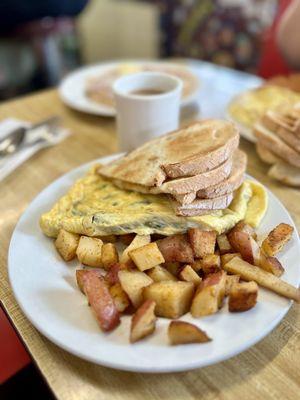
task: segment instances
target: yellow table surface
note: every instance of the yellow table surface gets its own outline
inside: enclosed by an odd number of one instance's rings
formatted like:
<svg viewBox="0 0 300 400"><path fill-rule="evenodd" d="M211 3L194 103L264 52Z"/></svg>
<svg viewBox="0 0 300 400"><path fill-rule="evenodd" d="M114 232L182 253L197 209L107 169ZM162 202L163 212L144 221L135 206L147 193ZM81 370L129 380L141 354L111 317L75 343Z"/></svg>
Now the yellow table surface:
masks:
<svg viewBox="0 0 300 400"><path fill-rule="evenodd" d="M41 151L25 163L0 184L1 199L0 204L0 294L2 303L40 371L56 397L63 400L78 399L82 400L153 399L165 400L170 399L200 399L204 400L221 399L227 400L240 399L297 399L300 395L300 307L294 304L287 315L275 330L258 344L247 351L231 359L216 365L189 372L165 374L145 374L116 371L86 362L62 350L42 336L30 323L22 313L12 294L7 275L7 255L10 238L19 217L37 194L58 177L81 164L116 151L115 123L113 119L91 116L70 110L61 103L56 90L49 90L4 103L0 107L0 119L14 117L34 122L54 114L62 116L65 126L71 129L72 135L57 146ZM267 175L267 167L258 158L253 144L241 139L241 148L247 152L249 157L248 172L263 183L275 193L291 213L299 229L300 223L300 191L275 183Z"/></svg>

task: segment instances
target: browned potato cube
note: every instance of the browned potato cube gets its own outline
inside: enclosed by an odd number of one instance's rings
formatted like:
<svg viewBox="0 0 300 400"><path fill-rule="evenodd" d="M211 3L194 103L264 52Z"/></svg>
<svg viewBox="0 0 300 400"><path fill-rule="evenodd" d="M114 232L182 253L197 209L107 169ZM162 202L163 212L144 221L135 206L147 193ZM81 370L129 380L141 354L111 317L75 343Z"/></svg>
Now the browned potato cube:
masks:
<svg viewBox="0 0 300 400"><path fill-rule="evenodd" d="M87 265L91 267L102 267L102 250L103 242L99 239L85 236L81 236L79 242L76 252L78 258L81 263Z"/></svg>
<svg viewBox="0 0 300 400"><path fill-rule="evenodd" d="M153 242L138 248L130 251L129 254L130 257L138 268L138 269L142 271L147 270L153 267L165 262L164 258L159 249L156 242Z"/></svg>
<svg viewBox="0 0 300 400"><path fill-rule="evenodd" d="M227 254L221 255L221 261L222 269L224 265L228 262L235 257L240 257L241 259L240 253L231 253Z"/></svg>
<svg viewBox="0 0 300 400"><path fill-rule="evenodd" d="M133 264L129 254L130 251L138 248L150 243L151 238L150 235L136 235L132 241L131 242L129 246L125 249L120 257L120 262L123 264Z"/></svg>
<svg viewBox="0 0 300 400"><path fill-rule="evenodd" d="M155 329L156 317L154 313L155 307L155 302L151 300L146 300L139 308L133 316L132 315L130 334L130 342L133 343L153 333Z"/></svg>
<svg viewBox="0 0 300 400"><path fill-rule="evenodd" d="M180 263L178 262L168 262L164 264L164 266L170 273L176 277L177 277L178 274L180 269Z"/></svg>
<svg viewBox="0 0 300 400"><path fill-rule="evenodd" d="M194 283L195 285L199 284L202 280L202 279L194 270L190 265L186 265L180 272L178 277L184 281L185 281Z"/></svg>
<svg viewBox="0 0 300 400"><path fill-rule="evenodd" d="M226 274L223 270L213 274L208 275L200 284L193 299L191 309L191 314L195 318L212 314L216 313L222 305L225 294L226 278Z"/></svg>
<svg viewBox="0 0 300 400"><path fill-rule="evenodd" d="M142 304L143 300L143 288L153 283L152 279L144 273L140 271L132 271L122 270L118 272L118 274L120 283L123 289L127 294L131 302L136 309Z"/></svg>
<svg viewBox="0 0 300 400"><path fill-rule="evenodd" d="M112 243L104 243L102 247L102 257L101 255L102 260L102 264L105 269L109 269L111 265L118 263L119 259L118 253L116 248L114 244Z"/></svg>
<svg viewBox="0 0 300 400"><path fill-rule="evenodd" d="M196 258L202 258L207 255L214 254L215 250L216 240L217 235L215 231L205 231L198 228L192 228L188 230L188 237L192 247L194 254Z"/></svg>
<svg viewBox="0 0 300 400"><path fill-rule="evenodd" d="M186 235L179 234L177 235L169 236L156 242L166 262L178 262L193 263L194 259L193 251L191 246L187 239Z"/></svg>
<svg viewBox="0 0 300 400"><path fill-rule="evenodd" d="M248 282L235 283L232 287L229 294L229 312L235 312L246 311L252 308L256 305L258 293L258 285L253 280Z"/></svg>
<svg viewBox="0 0 300 400"><path fill-rule="evenodd" d="M221 261L220 256L215 254L205 256L201 261L202 272L203 270L204 274L208 274L212 273L217 272L221 269Z"/></svg>
<svg viewBox="0 0 300 400"><path fill-rule="evenodd" d="M286 243L291 239L294 228L288 224L282 223L277 226L268 234L267 238L263 241L262 246L263 251L269 256L274 256L281 251Z"/></svg>
<svg viewBox="0 0 300 400"><path fill-rule="evenodd" d="M261 252L260 261L259 266L266 271L271 273L279 277L284 273L284 269L282 265L278 259L274 257L266 256Z"/></svg>
<svg viewBox="0 0 300 400"><path fill-rule="evenodd" d="M248 233L240 231L236 231L231 234L229 239L232 246L235 251L241 254L241 257L246 261L254 265L258 265L260 257L260 249L256 241Z"/></svg>
<svg viewBox="0 0 300 400"><path fill-rule="evenodd" d="M226 234L222 234L218 236L217 237L217 242L219 250L221 255L232 252L233 250L231 245L228 239Z"/></svg>
<svg viewBox="0 0 300 400"><path fill-rule="evenodd" d="M230 235L234 232L242 232L246 233L251 236L255 240L257 239L257 235L254 228L248 224L247 224L243 221L241 221L235 225L230 231L227 235L227 236L230 241Z"/></svg>
<svg viewBox="0 0 300 400"><path fill-rule="evenodd" d="M79 236L78 234L70 233L63 229L60 229L60 230L57 237L55 241L55 246L57 250L62 257L65 261L69 261L73 259L75 256L79 241Z"/></svg>
<svg viewBox="0 0 300 400"><path fill-rule="evenodd" d="M164 281L160 282L156 282L144 288L143 290L144 300L154 300L156 304L155 313L158 316L169 318L178 318L189 311L190 306L194 291L194 284L190 282L174 281Z"/></svg>
<svg viewBox="0 0 300 400"><path fill-rule="evenodd" d="M167 280L168 281L172 280L175 281L177 280L175 276L172 274L165 268L159 265L157 266L156 266L147 271L147 275L155 282L165 281Z"/></svg>
<svg viewBox="0 0 300 400"><path fill-rule="evenodd" d="M227 275L226 278L225 292L225 296L228 296L232 287L234 284L239 282L240 276L238 275Z"/></svg>
<svg viewBox="0 0 300 400"><path fill-rule="evenodd" d="M195 325L184 321L171 321L169 325L168 331L168 335L169 339L171 345L187 344L192 343L205 343L211 341L207 334Z"/></svg>
<svg viewBox="0 0 300 400"><path fill-rule="evenodd" d="M109 289L111 295L117 308L118 312L122 313L123 312L129 307L130 303L129 299L126 293L123 289L120 283L117 283L112 286Z"/></svg>

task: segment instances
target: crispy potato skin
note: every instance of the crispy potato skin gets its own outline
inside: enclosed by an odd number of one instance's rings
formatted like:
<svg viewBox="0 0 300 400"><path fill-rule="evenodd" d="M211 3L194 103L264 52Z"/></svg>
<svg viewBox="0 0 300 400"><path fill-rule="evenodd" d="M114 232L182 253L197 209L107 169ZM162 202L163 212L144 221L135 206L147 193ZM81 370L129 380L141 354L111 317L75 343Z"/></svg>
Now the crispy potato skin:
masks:
<svg viewBox="0 0 300 400"><path fill-rule="evenodd" d="M189 311L191 302L193 296L194 290L194 284L190 282L172 281L164 281L160 282L156 282L148 286L143 289L143 295L145 300L154 300L156 303L155 314L162 317L169 318L178 318L182 315Z"/></svg>
<svg viewBox="0 0 300 400"><path fill-rule="evenodd" d="M248 224L247 225L244 221L240 221L233 227L227 235L227 236L230 241L230 235L235 232L242 232L246 233L251 236L255 240L257 239L257 235L254 228Z"/></svg>
<svg viewBox="0 0 300 400"><path fill-rule="evenodd" d="M124 270L128 270L128 268L126 264L116 263L112 265L111 265L105 276L105 278L106 282L110 285L115 285L113 284L119 283L119 277L118 275L119 271Z"/></svg>
<svg viewBox="0 0 300 400"><path fill-rule="evenodd" d="M188 230L188 237L194 253L195 258L201 258L207 255L214 254L216 242L217 235L215 231L204 231L198 228L192 228Z"/></svg>
<svg viewBox="0 0 300 400"><path fill-rule="evenodd" d="M86 294L89 303L100 327L105 332L113 330L120 322L119 314L115 304L107 286L105 283L104 279L99 277L95 271L87 271L84 277L83 284L84 293Z"/></svg>
<svg viewBox="0 0 300 400"><path fill-rule="evenodd" d="M253 280L249 282L235 283L231 288L229 295L229 301L228 306L230 312L239 312L246 311L252 308L256 305L258 293L258 285Z"/></svg>
<svg viewBox="0 0 300 400"><path fill-rule="evenodd" d="M175 276L165 268L159 265L152 268L147 271L147 275L155 282L168 281L172 280L175 281L177 280Z"/></svg>
<svg viewBox="0 0 300 400"><path fill-rule="evenodd" d="M187 239L186 235L177 235L170 236L156 242L160 251L162 254L166 262L181 262L190 264L194 261L194 257L192 248L190 244Z"/></svg>
<svg viewBox="0 0 300 400"><path fill-rule="evenodd" d="M89 270L83 269L77 269L76 272L76 278L77 284L80 290L84 295L84 280L85 276L88 271ZM94 270L93 272L99 276L101 279L102 275L102 274L100 270Z"/></svg>
<svg viewBox="0 0 300 400"><path fill-rule="evenodd" d="M61 229L55 241L55 246L58 252L65 261L70 261L76 256L76 252L79 242L80 236L77 234L72 233L68 232L63 229Z"/></svg>
<svg viewBox="0 0 300 400"><path fill-rule="evenodd" d="M260 256L260 249L258 245L251 235L245 232L237 231L230 234L230 243L234 250L238 253L240 253L242 258L246 261L254 265L258 265Z"/></svg>
<svg viewBox="0 0 300 400"><path fill-rule="evenodd" d="M146 300L138 309L134 315L132 316L130 332L130 343L134 343L152 334L155 330L156 317L154 313L155 308L156 304L153 300Z"/></svg>
<svg viewBox="0 0 300 400"><path fill-rule="evenodd" d="M114 244L112 243L104 243L102 247L101 259L103 267L106 269L109 269L111 265L118 263L119 259L118 253L116 248Z"/></svg>
<svg viewBox="0 0 300 400"><path fill-rule="evenodd" d="M158 247L156 242L152 242L136 249L129 251L129 255L132 260L140 271L144 271L152 268L160 264L165 262L164 258Z"/></svg>
<svg viewBox="0 0 300 400"><path fill-rule="evenodd" d="M274 256L281 251L286 243L291 239L294 228L288 224L282 223L277 226L270 232L265 240L264 240L262 244L262 248L266 255L270 256Z"/></svg>
<svg viewBox="0 0 300 400"><path fill-rule="evenodd" d="M194 343L205 343L211 341L211 338L202 330L195 325L184 321L171 321L168 328L168 333L169 341L171 345L176 345Z"/></svg>
<svg viewBox="0 0 300 400"><path fill-rule="evenodd" d="M130 301L126 293L123 289L120 283L116 283L110 287L109 290L114 302L117 309L119 313L123 313L130 305Z"/></svg>

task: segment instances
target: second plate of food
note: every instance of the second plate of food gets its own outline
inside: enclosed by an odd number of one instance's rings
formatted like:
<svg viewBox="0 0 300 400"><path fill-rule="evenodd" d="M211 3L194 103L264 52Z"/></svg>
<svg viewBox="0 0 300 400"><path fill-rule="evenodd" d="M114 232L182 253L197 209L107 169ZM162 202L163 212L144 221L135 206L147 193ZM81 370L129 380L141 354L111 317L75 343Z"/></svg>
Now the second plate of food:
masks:
<svg viewBox="0 0 300 400"><path fill-rule="evenodd" d="M154 61L124 61L108 62L90 66L84 67L68 75L62 82L59 88L59 92L62 99L68 106L80 111L103 116L115 116L115 111L112 85L116 79L127 74L146 71L160 72L174 75L183 80L182 106L186 105L195 99L199 88L199 80L197 76L193 71L193 68L180 64L168 62Z"/></svg>
<svg viewBox="0 0 300 400"><path fill-rule="evenodd" d="M84 295L80 291L76 283L75 270L81 267L77 259L66 263L55 250L53 240L43 234L38 224L41 215L50 210L58 199L64 196L77 179L82 178L94 163L90 163L71 171L57 180L37 196L20 219L13 234L9 252L9 278L16 298L25 315L42 334L62 348L82 358L98 364L123 370L142 372L162 372L181 371L206 366L229 358L245 350L256 343L269 333L281 320L290 308L292 302L286 298L260 287L256 306L245 312L229 312L227 302L216 314L194 319L189 312L181 317L181 321L190 322L207 333L211 340L204 343L171 346L168 336L169 318L158 318L155 332L147 338L132 344L129 339L131 319L131 315L123 315L120 324L110 333L101 332ZM294 227L294 232L290 241L278 258L286 269L281 279L297 287L300 280L300 271L298 261L300 257L300 247L295 225L284 207L271 192L267 191L269 203L266 213L257 231L259 239L264 238L278 223L286 223ZM76 224L87 209L68 195L63 198L64 205L71 204L74 210L72 221ZM114 157L108 157L96 161L103 164L111 161ZM260 203L254 200L253 207L258 207ZM91 177L90 184L97 178Z"/></svg>

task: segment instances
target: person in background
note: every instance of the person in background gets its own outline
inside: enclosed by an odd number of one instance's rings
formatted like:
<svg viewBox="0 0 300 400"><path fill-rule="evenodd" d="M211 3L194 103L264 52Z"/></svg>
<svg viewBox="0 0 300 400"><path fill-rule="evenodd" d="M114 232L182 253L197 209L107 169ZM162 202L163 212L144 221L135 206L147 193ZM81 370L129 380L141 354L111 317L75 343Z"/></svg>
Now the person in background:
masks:
<svg viewBox="0 0 300 400"><path fill-rule="evenodd" d="M292 68L296 69L300 69L300 26L299 28L300 20L300 0L293 0L287 8L282 17L279 24L277 32L277 40L278 46L282 54L286 61Z"/></svg>

